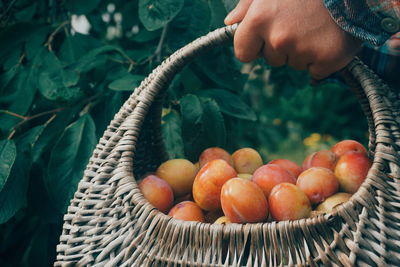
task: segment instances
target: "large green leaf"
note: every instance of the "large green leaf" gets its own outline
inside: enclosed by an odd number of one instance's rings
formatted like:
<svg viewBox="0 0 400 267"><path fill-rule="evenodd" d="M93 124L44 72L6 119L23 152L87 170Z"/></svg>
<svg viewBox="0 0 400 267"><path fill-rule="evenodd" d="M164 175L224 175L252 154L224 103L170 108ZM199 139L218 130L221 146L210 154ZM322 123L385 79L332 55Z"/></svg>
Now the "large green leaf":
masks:
<svg viewBox="0 0 400 267"><path fill-rule="evenodd" d="M181 11L171 23L170 26L169 32L174 33L168 35L168 43L172 50L176 50L197 38L209 32L210 28L211 18L211 14L209 6L206 0L197 0L195 1L185 1L185 5Z"/></svg>
<svg viewBox="0 0 400 267"><path fill-rule="evenodd" d="M132 91L137 87L138 87L140 83L145 77L146 76L140 75L136 75L129 74L117 79L110 83L108 87L113 90L120 91Z"/></svg>
<svg viewBox="0 0 400 267"><path fill-rule="evenodd" d="M226 131L223 117L215 101L211 99L201 99L194 95L188 94L180 100L182 123L182 135L184 142L185 155L192 161L197 161L199 154L205 149L212 146L217 146L224 147L226 139Z"/></svg>
<svg viewBox="0 0 400 267"><path fill-rule="evenodd" d="M16 148L15 144L13 140L1 140L0 143L0 191L1 191L6 182L8 178L16 157Z"/></svg>
<svg viewBox="0 0 400 267"><path fill-rule="evenodd" d="M255 113L239 96L232 93L226 90L220 89L209 89L205 90L197 91L196 94L200 96L209 97L216 101L221 111L226 114L235 117L242 119L254 121L258 119Z"/></svg>
<svg viewBox="0 0 400 267"><path fill-rule="evenodd" d="M95 125L90 115L86 114L66 128L64 132L51 151L51 156L47 172L46 183L49 194L54 204L61 212L65 212L71 198L76 190L78 183L82 177L86 165L97 141L95 133Z"/></svg>
<svg viewBox="0 0 400 267"><path fill-rule="evenodd" d="M82 14L86 14L94 10L98 5L101 1L102 0L87 0L83 1L77 0L67 0L69 1L65 1L65 5L69 11L75 14L81 15Z"/></svg>
<svg viewBox="0 0 400 267"><path fill-rule="evenodd" d="M29 180L29 174L31 167L31 160L30 153L33 145L37 139L37 135L41 132L42 128L41 125L33 128L17 138L16 142L17 154L8 179L0 193L0 224L1 224L7 221L17 213L20 209L26 205L27 192Z"/></svg>
<svg viewBox="0 0 400 267"><path fill-rule="evenodd" d="M28 111L34 99L36 93L37 87L35 82L37 73L37 69L35 63L34 65L25 68L21 67L20 71L16 75L9 84L7 88L8 93L4 96L2 96L2 101L7 101L4 105L4 109L21 115L25 115ZM16 117L4 114L0 114L0 129L5 132L7 132L17 123L21 121L21 119Z"/></svg>
<svg viewBox="0 0 400 267"><path fill-rule="evenodd" d="M78 61L90 51L101 46L101 42L91 36L75 33L75 34L66 38L62 44L58 55L62 63L72 64Z"/></svg>
<svg viewBox="0 0 400 267"><path fill-rule="evenodd" d="M235 91L241 91L243 88L246 78L245 80L246 75L242 74L240 70L241 66L241 63L237 61L234 57L232 52L226 47L219 47L211 50L204 55L195 59L196 67L220 87Z"/></svg>
<svg viewBox="0 0 400 267"><path fill-rule="evenodd" d="M38 53L42 53L42 49L47 38L50 33L51 29L49 26L44 26L35 30L35 34L31 36L30 37L30 38L26 40L25 45L25 49L26 55L28 60L33 60L36 56Z"/></svg>
<svg viewBox="0 0 400 267"><path fill-rule="evenodd" d="M163 117L162 130L163 138L165 143L166 149L170 158L184 158L184 144L182 138L182 129L181 131L182 124L181 119L178 113L173 110Z"/></svg>
<svg viewBox="0 0 400 267"><path fill-rule="evenodd" d="M33 162L38 162L43 153L48 154L50 153L50 150L54 145L58 137L62 134L64 130L74 117L80 110L83 107L80 105L59 112L56 116L52 121L45 125L42 133L38 137L34 144L32 154L32 158Z"/></svg>
<svg viewBox="0 0 400 267"><path fill-rule="evenodd" d="M71 102L75 101L80 98L83 94L79 87L75 86L79 80L79 73L75 71L71 70L64 70L61 63L57 57L54 53L48 53L45 58L39 76L38 84L39 86L39 90L44 97L52 101L67 102Z"/></svg>
<svg viewBox="0 0 400 267"><path fill-rule="evenodd" d="M180 99L180 103L182 118L182 132L184 139L189 139L187 140L195 139L198 134L199 134L199 130L202 126L202 122L203 110L200 100L196 95L189 94Z"/></svg>
<svg viewBox="0 0 400 267"><path fill-rule="evenodd" d="M16 214L18 210L22 208L26 203L26 194L27 190L30 166L30 161L26 154L21 151L17 150L18 151L17 155L9 177L3 189L0 193L0 224L1 224L7 221Z"/></svg>
<svg viewBox="0 0 400 267"><path fill-rule="evenodd" d="M226 130L223 117L217 104L213 99L206 99L202 101L203 111L203 124L205 132L205 139L208 143L207 146L212 147L224 147L226 140Z"/></svg>
<svg viewBox="0 0 400 267"><path fill-rule="evenodd" d="M182 136L184 143L185 155L191 160L195 160L199 154L203 146L204 140L201 139L202 135L204 135L203 126L202 124L203 110L200 100L197 96L189 94L180 99L180 104L182 120Z"/></svg>
<svg viewBox="0 0 400 267"><path fill-rule="evenodd" d="M147 30L152 31L162 28L164 26L176 16L182 8L185 0L139 0L139 18Z"/></svg>
<svg viewBox="0 0 400 267"><path fill-rule="evenodd" d="M106 60L106 56L102 53L115 52L123 53L123 51L118 46L110 45L103 45L105 46L98 47L93 49L80 58L77 62L70 67L73 67L76 71L81 72L86 72L91 70L97 66L105 64Z"/></svg>

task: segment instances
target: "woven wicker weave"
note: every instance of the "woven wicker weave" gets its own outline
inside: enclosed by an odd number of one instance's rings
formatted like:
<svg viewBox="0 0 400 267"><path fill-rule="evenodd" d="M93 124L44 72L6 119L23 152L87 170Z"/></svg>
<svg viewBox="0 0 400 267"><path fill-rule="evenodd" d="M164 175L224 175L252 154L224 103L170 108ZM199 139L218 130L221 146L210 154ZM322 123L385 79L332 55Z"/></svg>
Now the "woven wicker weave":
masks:
<svg viewBox="0 0 400 267"><path fill-rule="evenodd" d="M209 48L231 41L235 30L235 25L214 31L194 41L172 55L151 73L133 93L116 115L97 145L64 219L63 230L57 250L56 266L253 266L297 265L302 266L400 266L400 157L399 153L400 139L400 110L399 97L385 85L357 59L347 66L346 75L358 97L369 124L370 138L369 148L373 164L364 183L354 196L332 214L302 220L240 225L236 224L220 225L176 220L157 211L143 197L138 188L135 178L147 171L153 170L167 158L161 135L160 125L163 94L174 76L192 59Z"/></svg>

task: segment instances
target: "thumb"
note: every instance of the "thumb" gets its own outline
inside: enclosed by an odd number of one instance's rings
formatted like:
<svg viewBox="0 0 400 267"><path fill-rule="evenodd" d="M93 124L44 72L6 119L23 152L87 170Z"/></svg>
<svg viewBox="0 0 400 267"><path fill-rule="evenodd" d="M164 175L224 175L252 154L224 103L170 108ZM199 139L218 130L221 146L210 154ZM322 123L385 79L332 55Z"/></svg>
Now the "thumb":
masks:
<svg viewBox="0 0 400 267"><path fill-rule="evenodd" d="M240 0L240 1L237 5L226 17L224 21L225 25L229 25L242 21L247 12L247 11L253 0Z"/></svg>

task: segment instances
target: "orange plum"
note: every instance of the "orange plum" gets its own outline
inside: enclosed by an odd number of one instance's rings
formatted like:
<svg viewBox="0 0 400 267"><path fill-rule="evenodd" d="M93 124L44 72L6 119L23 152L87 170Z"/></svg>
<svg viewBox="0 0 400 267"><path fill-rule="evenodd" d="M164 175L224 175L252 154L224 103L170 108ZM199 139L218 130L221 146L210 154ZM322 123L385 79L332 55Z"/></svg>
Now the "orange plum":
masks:
<svg viewBox="0 0 400 267"><path fill-rule="evenodd" d="M274 220L278 221L291 220L295 220L309 217L311 212L311 205L309 200L305 193L299 188L295 185L290 183L281 183L273 188L269 196L268 201L271 214Z"/></svg>
<svg viewBox="0 0 400 267"><path fill-rule="evenodd" d="M197 170L194 164L189 161L185 159L171 159L161 164L156 171L156 175L167 182L172 188L175 196L178 197L183 196L191 192L192 187Z"/></svg>
<svg viewBox="0 0 400 267"><path fill-rule="evenodd" d="M350 151L341 156L338 161L335 168L335 174L339 182L341 190L348 193L352 194L356 192L361 185L365 179L368 172L372 164L366 154L360 152L354 151Z"/></svg>
<svg viewBox="0 0 400 267"><path fill-rule="evenodd" d="M334 194L338 191L339 185L338 181L333 172L329 169L321 167L311 167L300 174L297 180L296 184L307 196L312 204L316 204L322 202L328 197Z"/></svg>
<svg viewBox="0 0 400 267"><path fill-rule="evenodd" d="M242 148L240 149L235 151L232 155L232 157L236 171L239 173L246 173L253 174L256 169L263 165L262 159L259 153L255 150L251 148Z"/></svg>
<svg viewBox="0 0 400 267"><path fill-rule="evenodd" d="M336 156L332 151L328 150L320 150L320 151L310 154L304 161L302 166L304 170L306 170L312 167L322 167L327 168L333 171L337 160Z"/></svg>
<svg viewBox="0 0 400 267"><path fill-rule="evenodd" d="M273 164L267 164L262 166L255 171L253 175L252 180L254 182L261 188L264 193L266 197L268 197L273 187L279 184L284 182L288 182L294 184L296 183L296 178L290 173L285 169L279 165Z"/></svg>
<svg viewBox="0 0 400 267"><path fill-rule="evenodd" d="M172 206L174 199L173 191L169 184L164 180L154 175L148 175L139 183L139 187L141 191L144 196L152 205L163 213L167 213Z"/></svg>
<svg viewBox="0 0 400 267"><path fill-rule="evenodd" d="M217 147L212 147L207 149L206 149L200 154L199 159L199 164L201 169L206 163L207 163L213 160L218 159L222 159L226 161L229 165L234 166L232 157L231 156L227 151L221 148Z"/></svg>
<svg viewBox="0 0 400 267"><path fill-rule="evenodd" d="M233 167L224 160L220 159L217 159L209 162L201 168L196 177L193 186L193 197L195 201L202 209L207 211L216 210L221 208L221 201L220 199L221 189L224 183L230 179L236 177L237 174Z"/></svg>
<svg viewBox="0 0 400 267"><path fill-rule="evenodd" d="M267 200L263 192L254 182L239 178L234 178L227 181L223 186L221 192L221 201L222 209L225 215L231 222L238 223L249 223L262 222L266 220L268 216L268 205Z"/></svg>
<svg viewBox="0 0 400 267"><path fill-rule="evenodd" d="M299 175L303 170L298 164L290 160L286 159L273 159L275 160L271 160L268 164L275 164L279 165L285 169L297 178Z"/></svg>
<svg viewBox="0 0 400 267"><path fill-rule="evenodd" d="M177 204L172 208L168 214L170 216L176 219L178 219L188 221L192 221L205 222L205 220L203 212L199 206L195 203L191 201L184 201Z"/></svg>
<svg viewBox="0 0 400 267"><path fill-rule="evenodd" d="M335 153L338 158L350 151L356 151L364 154L367 155L367 151L365 147L360 143L354 140L344 140L335 144L331 149L331 151Z"/></svg>

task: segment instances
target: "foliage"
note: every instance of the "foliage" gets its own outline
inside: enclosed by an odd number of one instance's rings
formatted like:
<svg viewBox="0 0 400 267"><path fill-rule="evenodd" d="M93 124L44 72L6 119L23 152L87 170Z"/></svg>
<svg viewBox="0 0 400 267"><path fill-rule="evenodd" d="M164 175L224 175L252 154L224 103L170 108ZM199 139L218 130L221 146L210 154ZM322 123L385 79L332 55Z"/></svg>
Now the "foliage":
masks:
<svg viewBox="0 0 400 267"><path fill-rule="evenodd" d="M0 261L2 266L51 266L55 258L55 247L61 232L62 218L95 145L114 115L136 86L168 55L197 37L223 25L223 19L238 1L232 0L83 0L12 0L0 2ZM199 57L181 71L168 89L163 111L162 134L171 157L187 157L195 162L200 151L209 146L221 146L232 152L239 147L250 146L258 149L266 160L281 155L299 161L309 149L317 149L338 139L351 138L366 142L366 126L353 95L342 86L330 83L319 87L310 87L308 75L285 68L270 68L261 62L243 65L236 60L230 46L216 48ZM77 22L87 20L91 30L81 34Z"/></svg>

